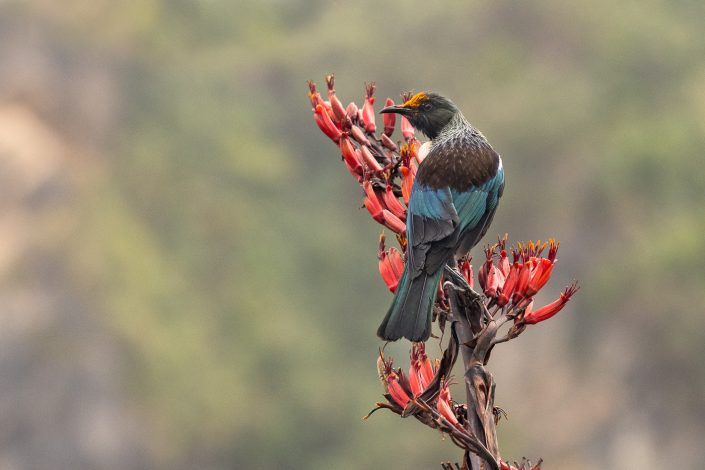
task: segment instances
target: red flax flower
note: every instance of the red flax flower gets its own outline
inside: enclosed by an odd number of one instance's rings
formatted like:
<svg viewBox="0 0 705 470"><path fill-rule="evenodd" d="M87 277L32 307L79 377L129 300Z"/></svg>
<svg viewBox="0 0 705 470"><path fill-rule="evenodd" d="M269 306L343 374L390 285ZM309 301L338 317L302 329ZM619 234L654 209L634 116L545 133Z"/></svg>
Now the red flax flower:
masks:
<svg viewBox="0 0 705 470"><path fill-rule="evenodd" d="M432 381L434 377L433 367L425 351L425 344L421 342L413 343L410 352L409 384L415 398L420 396Z"/></svg>
<svg viewBox="0 0 705 470"><path fill-rule="evenodd" d="M344 162L352 175L360 182L362 181L363 168L361 162L361 157L358 150L357 150L347 134L343 134L340 139L339 144Z"/></svg>
<svg viewBox="0 0 705 470"><path fill-rule="evenodd" d="M328 92L328 96L332 111L335 117L338 121L342 121L346 115L346 111L342 104L338 98L335 93L334 86L334 75L326 75L325 79L327 84Z"/></svg>
<svg viewBox="0 0 705 470"><path fill-rule="evenodd" d="M362 111L362 119L366 132L373 135L376 131L374 107L373 105L375 100L374 95L373 97L376 87L375 81L365 84L366 92L366 96Z"/></svg>
<svg viewBox="0 0 705 470"><path fill-rule="evenodd" d="M385 283L391 292L395 292L399 281L403 272L404 266L404 262L401 254L396 248L392 247L387 251L385 249L385 237L383 233L380 237L378 252L379 268L380 273Z"/></svg>
<svg viewBox="0 0 705 470"><path fill-rule="evenodd" d="M380 196L369 181L364 181L363 188L365 190L366 196L363 203L375 221L385 226L396 233L401 235L405 233L406 227L405 223L398 217L386 208Z"/></svg>
<svg viewBox="0 0 705 470"><path fill-rule="evenodd" d="M410 401L410 399L408 395L399 382L399 377L394 371L387 376L387 383L388 391L392 398L397 404L403 408L405 408Z"/></svg>
<svg viewBox="0 0 705 470"><path fill-rule="evenodd" d="M497 299L497 305L502 307L508 303L513 293L518 281L521 266L517 261L510 266L508 274L506 280L503 285L500 294Z"/></svg>
<svg viewBox="0 0 705 470"><path fill-rule="evenodd" d="M571 298L578 289L578 285L574 282L563 291L555 301L537 310L533 310L525 313L521 322L527 324L535 324L548 319L557 314Z"/></svg>
<svg viewBox="0 0 705 470"><path fill-rule="evenodd" d="M414 138L415 133L415 129L411 124L405 116L401 116L401 129L402 135L407 142ZM401 94L402 102L408 101L411 97L411 92L406 92Z"/></svg>
<svg viewBox="0 0 705 470"><path fill-rule="evenodd" d="M394 371L392 358L385 359L382 352L381 350L378 362L378 368L381 368L380 376L386 391L391 398L391 402L399 406L404 410L411 400L405 386L403 386L401 382L407 382L400 369Z"/></svg>
<svg viewBox="0 0 705 470"><path fill-rule="evenodd" d="M401 131L403 136L406 141L413 139L415 135L415 129L411 124L406 117L402 116L401 119Z"/></svg>
<svg viewBox="0 0 705 470"><path fill-rule="evenodd" d="M505 470L539 470L541 462L533 465L528 461L510 464L495 455L483 455L483 436L495 433L496 419L493 386L485 377L484 366L493 347L518 337L527 327L555 316L579 289L575 283L566 288L555 301L534 311L534 297L549 282L557 256L558 243L554 241L518 243L516 248L508 248L506 236L485 250L485 258L477 268L478 283L485 295L477 297L478 302L460 301L471 296L447 289L446 283L439 283L434 316L443 333L450 336L440 361L430 361L423 343L412 343L408 372L392 368L392 359L386 360L380 351L378 370L387 403L379 403L373 411L386 408L402 416L415 416L420 422L448 434L453 442L465 451L464 468L468 468L468 457L472 452L490 467ZM335 91L334 77L326 76L329 97L325 100L310 81L308 95L316 124L327 137L337 144L345 166L363 190L363 203L375 221L395 232L399 248L385 246L385 236L381 235L377 256L380 275L391 292L396 292L404 269L404 255L407 243L405 236L408 203L418 168L430 149L430 142L422 144L415 138L415 130L404 116L399 116L403 141L401 145L391 139L396 125L395 114L384 114L382 131L377 135L374 106L375 83L366 84L363 107L351 102L344 108ZM468 390L468 404L457 404L452 401L447 379L459 354L458 332L462 329L473 334L473 341L461 344L479 359L474 383L492 392L485 395L486 403L482 407ZM468 257L458 262L458 270L473 289L473 268ZM444 469L459 468L446 463ZM390 98L386 100L388 106L394 104ZM410 97L402 95L404 102ZM502 327L508 323L508 331ZM472 371L466 367L466 375Z"/></svg>
<svg viewBox="0 0 705 470"><path fill-rule="evenodd" d="M384 129L384 136L391 137L395 128L396 120L396 113L386 113L383 115ZM394 102L391 98L387 98L385 103L385 107L394 106Z"/></svg>
<svg viewBox="0 0 705 470"><path fill-rule="evenodd" d="M364 145L361 145L360 150L362 158L367 168L367 170L376 173L381 172L382 168L372 154L368 146Z"/></svg>
<svg viewBox="0 0 705 470"><path fill-rule="evenodd" d="M323 104L317 104L315 107L315 111L314 118L317 124L322 131L332 140L337 143L340 139L341 133L340 129L337 128L331 119Z"/></svg>
<svg viewBox="0 0 705 470"><path fill-rule="evenodd" d="M532 277L528 284L526 291L526 296L530 297L536 294L549 280L554 265L559 244L554 240L552 239L548 242L550 246L548 258L542 258L538 260L536 269L532 276Z"/></svg>
<svg viewBox="0 0 705 470"><path fill-rule="evenodd" d="M468 283L471 289L474 287L474 283L473 268L471 262L471 258L464 257L460 260L459 264L459 268L460 272Z"/></svg>
<svg viewBox="0 0 705 470"><path fill-rule="evenodd" d="M437 403L437 409L440 414L448 421L452 424L456 426L460 426L460 425L451 405L450 391L449 390L447 381L443 381L441 386Z"/></svg>
<svg viewBox="0 0 705 470"><path fill-rule="evenodd" d="M385 191L383 194L383 199L385 204L390 211L401 220L406 220L406 208L399 201L394 193L391 185L387 184Z"/></svg>

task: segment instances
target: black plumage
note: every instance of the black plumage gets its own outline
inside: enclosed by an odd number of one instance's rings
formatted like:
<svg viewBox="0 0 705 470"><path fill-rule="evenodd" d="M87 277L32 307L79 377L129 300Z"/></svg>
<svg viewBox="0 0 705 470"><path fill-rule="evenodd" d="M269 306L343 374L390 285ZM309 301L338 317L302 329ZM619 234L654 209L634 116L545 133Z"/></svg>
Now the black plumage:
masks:
<svg viewBox="0 0 705 470"><path fill-rule="evenodd" d="M404 114L415 127L431 138L431 150L419 167L409 203L406 232L408 241L405 268L392 304L378 330L378 335L384 340L394 340L405 337L413 341L424 341L430 337L432 312L440 279L446 264L454 265L454 257L467 253L485 234L491 222L504 188L504 174L500 158L480 132L468 123L462 114L450 100L434 93L419 93L400 106L387 107L381 111Z"/></svg>

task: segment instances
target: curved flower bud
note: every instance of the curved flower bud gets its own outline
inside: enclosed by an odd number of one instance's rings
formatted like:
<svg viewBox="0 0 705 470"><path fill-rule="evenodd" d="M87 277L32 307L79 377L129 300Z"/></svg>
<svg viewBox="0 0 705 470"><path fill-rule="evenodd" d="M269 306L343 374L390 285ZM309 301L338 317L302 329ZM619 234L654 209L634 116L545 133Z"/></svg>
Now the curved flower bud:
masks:
<svg viewBox="0 0 705 470"><path fill-rule="evenodd" d="M375 221L381 224L385 224L385 217L382 213L386 210L379 199L370 182L366 180L363 184L363 188L366 194L364 201L365 206Z"/></svg>
<svg viewBox="0 0 705 470"><path fill-rule="evenodd" d="M358 126L354 125L352 125L350 132L351 135L359 144L368 146L371 145L369 139L365 136L363 131Z"/></svg>
<svg viewBox="0 0 705 470"><path fill-rule="evenodd" d="M402 205L394 194L392 186L388 184L385 189L385 191L383 194L383 200L387 208L395 215L401 220L406 220L406 208Z"/></svg>
<svg viewBox="0 0 705 470"><path fill-rule="evenodd" d="M360 150L362 156L362 160L363 160L368 170L373 172L377 173L382 171L382 167L372 154L369 148L365 145L361 145Z"/></svg>
<svg viewBox="0 0 705 470"><path fill-rule="evenodd" d="M361 156L347 134L342 134L339 142L339 146L341 150L342 157L355 174L362 175L362 167Z"/></svg>
<svg viewBox="0 0 705 470"><path fill-rule="evenodd" d="M337 143L339 140L341 135L341 131L336 126L331 119L328 113L322 104L318 104L315 108L314 118L321 131L325 133L330 139Z"/></svg>
<svg viewBox="0 0 705 470"><path fill-rule="evenodd" d="M391 230L398 234L405 234L406 230L406 226L405 223L387 209L384 209L382 212L384 220L384 225Z"/></svg>
<svg viewBox="0 0 705 470"><path fill-rule="evenodd" d="M381 139L382 145L386 148L392 151L397 151L398 149L397 145L396 144L392 139L385 134L382 134ZM386 117L389 114L385 114Z"/></svg>
<svg viewBox="0 0 705 470"><path fill-rule="evenodd" d="M571 298L578 289L577 283L575 282L566 288L555 301L545 306L527 313L525 312L522 322L526 324L535 324L550 318L559 312Z"/></svg>

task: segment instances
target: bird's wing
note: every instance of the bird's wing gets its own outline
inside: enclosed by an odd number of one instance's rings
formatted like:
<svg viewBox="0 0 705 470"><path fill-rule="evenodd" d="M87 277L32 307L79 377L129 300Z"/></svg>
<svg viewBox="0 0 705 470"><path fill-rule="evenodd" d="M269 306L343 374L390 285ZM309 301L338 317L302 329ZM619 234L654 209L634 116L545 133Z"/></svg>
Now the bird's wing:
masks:
<svg viewBox="0 0 705 470"><path fill-rule="evenodd" d="M445 252L451 251L457 240L456 228L460 221L454 205L450 189L446 187L436 189L415 183L409 202L407 220L408 254L408 264L411 276L416 277L424 269L431 274L440 267L429 263L431 256L435 258Z"/></svg>
<svg viewBox="0 0 705 470"><path fill-rule="evenodd" d="M436 188L417 179L409 203L407 222L407 235L409 240L408 253L408 263L412 277L417 276L423 269L428 273L434 273L447 262L460 244L465 245L466 238L471 246L477 243L487 229L496 208L504 180L501 165L494 175L479 185L471 185L462 191L446 187Z"/></svg>

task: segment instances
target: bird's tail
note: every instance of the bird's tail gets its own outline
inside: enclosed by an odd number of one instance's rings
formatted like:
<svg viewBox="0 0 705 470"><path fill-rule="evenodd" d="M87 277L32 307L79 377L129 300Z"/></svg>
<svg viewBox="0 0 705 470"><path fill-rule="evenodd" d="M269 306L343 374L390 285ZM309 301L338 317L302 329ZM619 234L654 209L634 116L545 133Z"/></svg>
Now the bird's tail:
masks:
<svg viewBox="0 0 705 470"><path fill-rule="evenodd" d="M422 271L420 275L410 280L406 268L399 282L392 304L377 332L378 336L383 340L394 341L404 337L412 341L425 341L430 337L432 314L432 309L435 302L439 283L443 271L441 268L435 273L429 275Z"/></svg>

